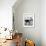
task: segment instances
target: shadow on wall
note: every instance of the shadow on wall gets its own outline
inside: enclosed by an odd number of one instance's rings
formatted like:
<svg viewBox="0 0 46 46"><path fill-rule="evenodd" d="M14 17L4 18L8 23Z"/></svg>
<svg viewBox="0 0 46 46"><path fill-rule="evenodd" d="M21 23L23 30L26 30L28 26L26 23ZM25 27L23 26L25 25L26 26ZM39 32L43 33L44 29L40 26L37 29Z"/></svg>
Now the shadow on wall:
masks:
<svg viewBox="0 0 46 46"><path fill-rule="evenodd" d="M13 42L8 46L16 46L15 42Z"/></svg>

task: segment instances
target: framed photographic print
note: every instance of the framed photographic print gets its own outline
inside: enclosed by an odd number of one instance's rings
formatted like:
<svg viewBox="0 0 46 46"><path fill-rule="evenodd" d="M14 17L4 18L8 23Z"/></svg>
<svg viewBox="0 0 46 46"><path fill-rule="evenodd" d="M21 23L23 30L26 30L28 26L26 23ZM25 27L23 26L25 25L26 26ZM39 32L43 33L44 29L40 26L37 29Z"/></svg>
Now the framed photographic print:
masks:
<svg viewBox="0 0 46 46"><path fill-rule="evenodd" d="M30 13L24 13L23 16L23 26L26 27L34 27L34 14Z"/></svg>

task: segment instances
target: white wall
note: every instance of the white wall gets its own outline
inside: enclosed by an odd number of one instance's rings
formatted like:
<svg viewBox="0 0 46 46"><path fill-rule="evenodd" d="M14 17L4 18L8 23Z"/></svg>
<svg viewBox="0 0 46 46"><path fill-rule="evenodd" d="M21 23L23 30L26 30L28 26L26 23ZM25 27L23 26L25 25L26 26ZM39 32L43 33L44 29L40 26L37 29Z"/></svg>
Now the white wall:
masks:
<svg viewBox="0 0 46 46"><path fill-rule="evenodd" d="M41 10L40 21L41 25L40 23L41 27L41 29L40 27L41 31L41 34L42 46L46 46L46 0L42 0L41 3Z"/></svg>
<svg viewBox="0 0 46 46"><path fill-rule="evenodd" d="M19 6L18 4L17 9L15 4L13 8L15 23L15 29L19 30L18 31L18 32L22 32L23 33L23 37L29 39L34 40L36 45L37 46L41 46L41 36L40 31L41 33L40 26L40 7L41 3L40 5L40 0L23 0L22 3L21 2ZM35 23L34 26L36 27L31 27L29 28L23 27L23 14L25 13L34 13L35 15Z"/></svg>
<svg viewBox="0 0 46 46"><path fill-rule="evenodd" d="M15 29L19 30L18 31L18 32L22 32L23 33L25 38L27 37L29 39L33 39L35 42L36 46L46 46L46 0L23 0L22 3L21 2L19 6L18 4L16 8L16 5L13 6L13 10L15 17ZM31 12L31 11L35 13L35 27L33 28L24 28L23 25L23 14L27 12ZM16 4L17 4L17 3L16 2ZM27 34L28 34L28 35L27 36Z"/></svg>
<svg viewBox="0 0 46 46"><path fill-rule="evenodd" d="M12 8L13 4L17 1L15 0L0 0L0 27L6 27L10 29L12 28Z"/></svg>

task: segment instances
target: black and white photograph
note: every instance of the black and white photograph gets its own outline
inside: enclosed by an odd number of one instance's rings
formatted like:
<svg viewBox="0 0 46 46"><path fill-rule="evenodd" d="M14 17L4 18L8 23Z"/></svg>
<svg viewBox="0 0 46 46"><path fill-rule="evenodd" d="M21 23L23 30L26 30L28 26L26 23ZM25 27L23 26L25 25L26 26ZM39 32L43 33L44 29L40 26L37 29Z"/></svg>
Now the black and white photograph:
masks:
<svg viewBox="0 0 46 46"><path fill-rule="evenodd" d="M34 15L32 14L27 13L26 15L26 12L23 16L23 23L24 27L34 27Z"/></svg>

